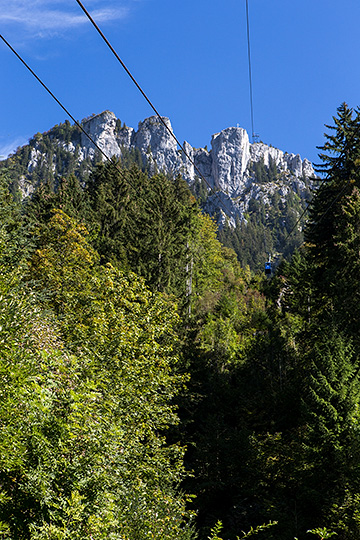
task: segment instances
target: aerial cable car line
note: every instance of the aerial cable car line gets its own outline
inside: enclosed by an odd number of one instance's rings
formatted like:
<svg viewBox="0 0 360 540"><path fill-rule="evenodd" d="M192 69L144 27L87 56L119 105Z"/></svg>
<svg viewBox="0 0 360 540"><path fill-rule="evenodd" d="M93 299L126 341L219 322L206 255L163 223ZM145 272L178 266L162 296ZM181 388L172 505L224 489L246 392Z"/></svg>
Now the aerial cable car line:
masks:
<svg viewBox="0 0 360 540"><path fill-rule="evenodd" d="M247 33L248 62L249 78L250 100L251 126L252 128L252 143L256 142L258 136L255 134L254 125L254 116L253 97L252 74L251 58L250 35L250 28L249 11L248 0L246 0L246 11ZM296 228L298 224L307 211L309 207L309 202L306 207L299 217L295 224L287 235L285 239L287 241ZM269 254L269 261L265 265L265 273L269 274L269 263L271 266L270 256ZM322 183L319 189L321 189L323 183ZM270 274L271 272L271 267L270 268ZM266 245L265 250L266 252Z"/></svg>
<svg viewBox="0 0 360 540"><path fill-rule="evenodd" d="M111 159L99 146L85 130L82 126L74 117L69 111L60 101L40 78L4 37L4 36L0 34L1 39L20 61L51 96L63 110L71 119L81 131L90 141L95 147L105 158L108 162L114 163L118 171L123 178L128 184L133 189L137 192L137 190L125 176L124 177L123 171L118 165L118 164Z"/></svg>
<svg viewBox="0 0 360 540"><path fill-rule="evenodd" d="M252 143L257 142L258 137L255 133L254 126L254 116L253 97L252 74L251 58L250 35L250 28L249 11L248 0L246 0L246 13L247 35L248 64L249 83L250 97L251 128L252 130ZM268 261L265 262L265 275L270 278L272 271L271 254L268 252ZM267 252L266 237L264 227L264 244L265 252Z"/></svg>
<svg viewBox="0 0 360 540"><path fill-rule="evenodd" d="M251 125L252 129L252 143L257 142L258 137L255 133L254 126L254 116L253 97L252 74L251 56L250 35L250 24L249 11L248 0L246 0L246 12L247 34L248 63L249 80L250 100ZM288 234L285 240L289 238L304 215L307 211L309 204L307 206L291 230ZM269 260L265 264L265 274L268 275L272 273L271 258L269 253ZM266 252L265 230L264 235L265 250Z"/></svg>
<svg viewBox="0 0 360 540"><path fill-rule="evenodd" d="M256 142L257 136L254 129L254 116L253 97L252 74L251 58L250 35L250 30L249 11L248 0L246 0L246 10L247 32L248 59L249 77L250 99L251 124L252 128L252 143ZM310 203L308 203L306 207L301 214L295 224L287 235L285 241L290 237L309 208ZM346 188L346 186L338 195L334 201L330 205L321 217L319 221L321 221L339 197L342 195ZM265 273L269 273L269 266L271 263L269 254L269 261L265 265ZM318 189L321 189L326 179L325 177L322 183ZM353 135L353 138L359 130L360 126ZM270 268L270 274L271 272L271 266ZM315 224L313 228L317 225ZM266 246L265 249L266 252Z"/></svg>
<svg viewBox="0 0 360 540"><path fill-rule="evenodd" d="M226 206L217 193L210 185L197 166L173 132L164 121L162 117L149 98L125 64L121 59L118 54L95 21L80 0L76 0L77 3L104 41L111 51L145 99L155 113L158 118L170 135L175 141L185 156L191 163L201 179L205 182L210 191L216 196L224 210L232 215L234 215L230 208L226 208Z"/></svg>
<svg viewBox="0 0 360 540"><path fill-rule="evenodd" d="M253 98L252 75L251 59L250 38L250 32L249 11L248 0L246 0L246 10L247 32L247 38L248 60L249 79L250 101L251 122L252 134L252 143L257 142L258 137L255 133L254 128L254 115Z"/></svg>

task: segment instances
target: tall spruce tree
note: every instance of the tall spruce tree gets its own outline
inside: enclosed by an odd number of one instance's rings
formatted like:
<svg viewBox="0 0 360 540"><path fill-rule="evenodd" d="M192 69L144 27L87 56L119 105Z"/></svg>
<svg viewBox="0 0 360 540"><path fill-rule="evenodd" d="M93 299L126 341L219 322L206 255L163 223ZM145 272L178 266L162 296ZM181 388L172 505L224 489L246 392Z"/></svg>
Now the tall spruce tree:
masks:
<svg viewBox="0 0 360 540"><path fill-rule="evenodd" d="M171 179L161 173L150 177L134 165L131 169L119 171L119 165L113 162L99 165L90 177L87 190L92 208L91 228L98 231L95 241L95 246L100 254L103 262L109 261L121 268L129 268L145 278L148 285L154 290L176 295L185 305L191 262L191 250L194 238L201 236L197 233L201 227L200 211L186 184L180 177Z"/></svg>
<svg viewBox="0 0 360 540"><path fill-rule="evenodd" d="M360 531L360 522L356 516L355 505L346 504L350 494L356 500L359 496L359 479L360 437L356 427L359 421L358 408L360 393L359 373L354 356L354 350L348 338L332 324L331 317L325 321L322 317L309 325L300 342L298 361L298 397L300 401L299 415L291 433L291 444L288 449L296 449L293 456L287 455L294 460L291 469L292 483L285 480L290 488L288 494L296 509L296 535L305 539L305 531L316 526L320 523L336 530L341 540L358 538ZM345 517L348 526L343 526L342 522Z"/></svg>
<svg viewBox="0 0 360 540"><path fill-rule="evenodd" d="M320 168L327 174L315 192L310 211L310 220L306 232L307 245L293 260L292 264L283 266L278 281L279 302L282 308L281 330L294 350L296 360L293 371L294 413L285 426L279 425L279 442L260 446L264 456L263 474L267 488L264 497L269 493L275 512L273 518L281 520L281 514L294 517L289 519L285 530L278 531L279 538L286 538L290 533L301 539L306 537L306 529L314 527L320 522L336 530L341 540L358 538L360 533L356 506L359 501L360 476L359 472L360 442L358 431L359 383L359 350L358 329L360 319L357 300L359 287L356 271L359 252L358 236L360 219L359 191L360 123L359 111L354 112L344 104L338 108L338 116L334 118L335 126L328 126L334 133L329 135L320 155L324 165ZM275 462L270 460L270 456L276 456Z"/></svg>
<svg viewBox="0 0 360 540"><path fill-rule="evenodd" d="M354 111L344 103L338 108L338 117L333 117L335 126L325 126L333 132L333 134L325 134L326 142L320 149L322 151L319 155L323 163L319 165L317 170L325 175L321 182L320 187L316 190L310 209L310 217L305 235L310 257L315 262L318 272L318 280L323 281L326 286L331 280L331 274L339 263L337 250L337 246L334 241L335 236L342 205L345 199L352 191L353 187L360 185L359 161L360 157L360 111L356 111L354 117Z"/></svg>
<svg viewBox="0 0 360 540"><path fill-rule="evenodd" d="M360 221L360 208L358 202L360 183L360 110L353 111L345 103L338 108L338 116L334 118L335 126L326 126L334 132L330 135L326 135L327 141L321 149L320 157L324 164L319 168L326 174L319 189L315 193L310 210L310 221L306 230L307 252L308 259L313 268L314 300L326 316L331 315L333 320L354 338L360 321L360 315L356 300L360 293L356 271L359 256L357 235Z"/></svg>

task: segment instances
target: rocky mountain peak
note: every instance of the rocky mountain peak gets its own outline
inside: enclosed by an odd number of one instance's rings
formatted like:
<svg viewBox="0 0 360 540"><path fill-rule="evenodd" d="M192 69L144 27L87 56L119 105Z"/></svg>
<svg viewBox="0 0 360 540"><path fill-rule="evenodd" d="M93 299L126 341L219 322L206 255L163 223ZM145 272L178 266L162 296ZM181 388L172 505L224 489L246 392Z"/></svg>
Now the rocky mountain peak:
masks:
<svg viewBox="0 0 360 540"><path fill-rule="evenodd" d="M118 128L116 116L108 111L82 121L84 128L108 157L120 157L123 150L138 149L144 161L148 162L152 173L156 170L176 174L181 174L190 185L198 175L197 168L211 187L215 187L232 197L237 197L248 186L252 179L250 168L251 163L262 162L266 168L274 163L279 172L288 172L296 178L315 176L310 161L301 159L298 154L289 154L278 149L260 142L251 144L246 130L239 127L229 127L212 136L210 152L204 148L194 149L186 140L183 145L187 155L179 151L175 139L171 136L172 128L169 118L162 116L162 121L156 116L152 116L139 123L137 131L125 126ZM83 133L81 139L84 156L92 156L94 152L94 146ZM187 156L194 162L196 167L190 161Z"/></svg>
<svg viewBox="0 0 360 540"><path fill-rule="evenodd" d="M142 155L150 164L150 170L157 169L164 172L177 172L178 168L179 156L177 149L177 145L174 139L171 135L173 132L170 120L166 117L162 117L162 121L156 116L152 116L139 123L138 130L134 135L132 146L139 149Z"/></svg>
<svg viewBox="0 0 360 540"><path fill-rule="evenodd" d="M119 158L129 152L137 151L150 173L160 172L181 175L191 186L200 181L207 192L206 212L217 215L220 224L227 221L233 226L237 219L244 220L249 207L249 200L263 200L267 205L275 191L285 198L291 191L302 197L308 196L308 185L306 179L314 176L314 171L310 162L296 154L288 153L261 142L251 144L246 130L239 127L229 127L213 135L211 139L211 149L203 148L194 148L186 140L183 144L184 152L179 149L175 140L171 135L172 127L169 118L152 116L139 123L137 129L125 126L111 111L105 111L99 114L90 116L82 121L83 128L108 158L115 156ZM94 145L86 135L78 130L72 132L69 123L53 127L50 138L58 149L48 153L41 136L31 141L26 175L21 181L24 186L28 185L29 191L23 190L24 194L31 190L32 176L38 167L47 166L55 176L64 172L57 170L57 163L64 162L64 156L60 157L61 152L72 154L79 168L84 160L91 161L85 168L88 172L96 159L106 159L104 155L100 156ZM213 187L217 191L216 195L211 191Z"/></svg>
<svg viewBox="0 0 360 540"><path fill-rule="evenodd" d="M111 157L113 156L120 157L121 153L116 137L116 127L117 119L114 113L107 111L106 111L82 121L83 128L91 138L107 156ZM94 146L86 135L82 132L81 137L81 144L84 157L94 157L96 151Z"/></svg>
<svg viewBox="0 0 360 540"><path fill-rule="evenodd" d="M248 134L245 129L241 128L230 127L212 136L211 144L212 148L211 154L212 160L212 173L214 185L222 191L232 196L236 196L246 185L246 171L250 157L250 146Z"/></svg>

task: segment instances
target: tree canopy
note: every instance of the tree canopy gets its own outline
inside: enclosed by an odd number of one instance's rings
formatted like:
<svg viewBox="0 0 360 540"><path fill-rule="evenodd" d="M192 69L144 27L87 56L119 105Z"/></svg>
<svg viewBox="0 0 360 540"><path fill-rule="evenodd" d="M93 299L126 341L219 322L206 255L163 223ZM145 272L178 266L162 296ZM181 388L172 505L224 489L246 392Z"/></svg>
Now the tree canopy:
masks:
<svg viewBox="0 0 360 540"><path fill-rule="evenodd" d="M339 540L358 540L360 532L359 343L358 274L360 219L360 187L359 183L360 113L342 104L321 152L323 176L314 192L304 244L289 261L282 262L271 280L240 264L234 251L218 242L215 222L203 213L184 181L158 173L150 177L136 162L138 155L99 164L93 172L80 178L72 174L70 163L63 178L54 182L45 174L36 191L24 202L15 194L13 170L1 168L0 186L0 535L16 540L114 539L123 540L220 540L219 535L232 540L258 534L269 540L307 539L309 531L320 539L337 534ZM250 242L264 234L264 226L270 218L285 234L295 219L290 208L284 209L281 199L275 199L271 213L255 207L246 234L241 223L231 232L233 241L248 245L248 258L256 256ZM258 165L264 183L277 174L274 165ZM70 138L69 126L58 126L65 140ZM282 230L280 225L283 210L289 218Z"/></svg>

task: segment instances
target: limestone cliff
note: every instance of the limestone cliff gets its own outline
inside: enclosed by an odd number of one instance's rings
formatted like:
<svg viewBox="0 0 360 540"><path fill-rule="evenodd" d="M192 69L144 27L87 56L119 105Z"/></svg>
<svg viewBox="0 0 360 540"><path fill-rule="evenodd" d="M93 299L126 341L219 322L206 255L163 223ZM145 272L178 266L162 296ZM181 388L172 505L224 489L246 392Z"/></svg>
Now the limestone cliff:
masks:
<svg viewBox="0 0 360 540"><path fill-rule="evenodd" d="M308 160L302 160L299 155L285 153L278 149L263 143L250 144L248 135L245 129L237 127L229 127L218 133L213 135L211 141L211 148L209 152L203 148L195 150L186 140L183 144L184 149L211 187L216 188L226 193L231 197L239 196L253 179L250 170L249 164L262 161L267 168L272 161L276 166L279 172L288 172L296 179L314 176L313 168ZM144 160L150 162L152 170L181 174L190 185L198 174L190 160L178 148L176 143L168 130L173 131L170 121L167 117L162 118L168 129L163 124L158 117L152 116L139 123L138 130L127 127L122 127L116 131L116 118L114 114L107 111L83 122L84 129L105 153L108 157L121 156L122 149L138 148ZM83 133L80 140L84 149L84 156L90 155L93 145Z"/></svg>
<svg viewBox="0 0 360 540"><path fill-rule="evenodd" d="M251 199L262 199L265 204L270 204L271 197L276 190L284 198L292 191L302 198L308 195L308 179L315 175L310 162L294 154L289 154L262 142L251 144L246 130L239 127L229 127L212 136L210 152L205 148L195 149L186 140L183 144L186 155L179 148L171 135L172 129L170 119L152 116L139 123L137 131L131 127L123 126L112 112L106 111L82 120L82 127L101 150L101 154L87 136L75 127L72 132L65 137L61 125L49 131L52 146L50 152L40 134L30 142L26 172L21 185L31 184L31 177L39 168L47 165L54 177L64 174L57 164L73 159L75 174L77 168L86 162L88 171L97 159L106 159L103 154L110 158L114 156L121 158L124 153L137 150L150 173L163 172L181 176L191 185L198 182L200 171L207 194L205 209L212 214L216 214L220 224L227 221L234 226L236 219L244 220ZM66 157L67 153L75 158Z"/></svg>

